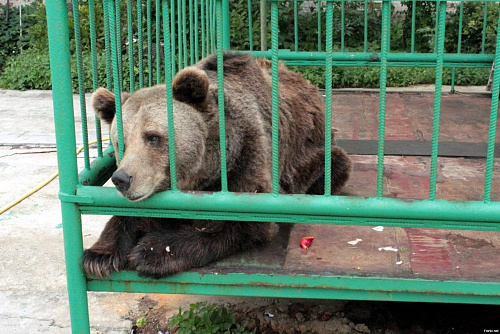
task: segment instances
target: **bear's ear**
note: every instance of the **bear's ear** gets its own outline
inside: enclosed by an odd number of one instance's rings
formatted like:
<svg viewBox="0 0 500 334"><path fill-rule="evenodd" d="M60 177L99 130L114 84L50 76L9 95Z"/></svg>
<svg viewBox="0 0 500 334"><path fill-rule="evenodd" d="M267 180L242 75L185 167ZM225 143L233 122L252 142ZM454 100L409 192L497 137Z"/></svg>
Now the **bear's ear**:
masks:
<svg viewBox="0 0 500 334"><path fill-rule="evenodd" d="M175 77L172 83L172 89L174 98L178 101L193 104L197 104L203 102L208 94L209 84L208 78L205 72L194 67L187 67L179 72Z"/></svg>
<svg viewBox="0 0 500 334"><path fill-rule="evenodd" d="M95 112L100 119L109 124L112 122L115 114L115 95L111 92L104 88L98 88L92 96L92 101L91 103ZM129 98L130 94L123 92L121 95L121 103L123 104Z"/></svg>

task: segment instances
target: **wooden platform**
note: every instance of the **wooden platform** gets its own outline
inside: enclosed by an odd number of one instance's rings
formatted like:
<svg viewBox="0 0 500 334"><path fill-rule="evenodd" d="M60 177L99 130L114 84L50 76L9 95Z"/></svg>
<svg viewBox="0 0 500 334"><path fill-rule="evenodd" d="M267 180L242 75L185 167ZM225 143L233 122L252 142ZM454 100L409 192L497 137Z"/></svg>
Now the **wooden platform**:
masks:
<svg viewBox="0 0 500 334"><path fill-rule="evenodd" d="M301 275L327 275L369 276L398 278L411 278L487 282L498 282L500 278L500 232L460 231L404 228L385 228L380 232L369 227L347 226L342 225L330 226L297 224L297 225L282 224L280 234L274 243L266 247L228 258L213 265L196 270L201 274L216 273L222 274L231 272L288 274ZM299 247L300 238L313 235L315 239L311 248L306 251ZM357 239L363 239L355 245L347 243Z"/></svg>
<svg viewBox="0 0 500 334"><path fill-rule="evenodd" d="M323 225L301 224L280 224L280 232L272 243L262 248L235 255L208 266L158 280L139 278L136 272L116 273L102 280L88 280L89 291L153 292L222 295L405 301L500 304L500 232L492 232L384 227L381 232L372 228L384 224L382 219L369 226ZM483 201L485 161L484 152L473 152L486 144L491 99L483 96L445 95L442 102L441 132L440 141L452 142L451 153L438 158L437 199ZM386 140L397 142L397 151L388 151L384 161L384 196L405 199L428 199L429 193L430 158L424 151L430 144L433 109L433 94L388 93L387 100ZM352 175L344 190L345 195L372 197L376 195L377 157L374 152L358 150L377 139L378 94L338 93L334 95L333 127L338 127L336 138L340 144L348 142L356 144L349 149L353 165ZM500 201L500 161L495 158L491 197L493 201ZM315 237L312 247L307 250L300 249L299 242L305 236ZM467 154L460 155L461 143L469 143ZM415 149L411 152L406 150L411 144ZM361 239L355 244L348 243Z"/></svg>
<svg viewBox="0 0 500 334"><path fill-rule="evenodd" d="M371 226L315 225L297 224L293 226L283 224L280 235L273 244L263 249L232 257L199 271L204 272L241 270L245 272L267 272L318 275L337 275L389 277L500 282L500 232L466 231L385 227L381 232L373 230ZM451 95L443 94L440 139L452 143L450 156L438 158L437 198L452 200L483 200L485 159L476 156L471 148L484 146L487 141L491 97L476 95ZM394 154L385 157L384 174L384 196L397 198L428 199L429 187L430 161L429 156L409 154L413 147L429 147L432 134L433 94L388 93L387 101L386 140L397 141L403 152L407 143L408 155ZM339 127L336 136L340 145L347 143L357 154L350 154L354 164L352 176L344 190L345 194L357 196L375 196L377 157L370 151L358 151L377 139L378 94L336 93L333 97L333 127ZM492 200L500 201L500 160L495 159L492 189ZM306 236L315 236L314 243L308 251L299 247L299 239ZM462 158L459 143L465 143ZM347 242L362 239L355 246Z"/></svg>

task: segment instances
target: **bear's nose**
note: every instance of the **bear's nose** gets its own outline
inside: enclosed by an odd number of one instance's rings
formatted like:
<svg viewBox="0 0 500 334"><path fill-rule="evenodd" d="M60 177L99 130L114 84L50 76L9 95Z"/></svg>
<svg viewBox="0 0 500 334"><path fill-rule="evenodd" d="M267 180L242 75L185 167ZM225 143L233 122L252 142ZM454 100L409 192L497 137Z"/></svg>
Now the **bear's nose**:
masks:
<svg viewBox="0 0 500 334"><path fill-rule="evenodd" d="M121 170L117 170L119 171L114 172L111 179L118 191L119 191L123 193L127 191L129 189L132 182L132 176L130 176L125 172Z"/></svg>

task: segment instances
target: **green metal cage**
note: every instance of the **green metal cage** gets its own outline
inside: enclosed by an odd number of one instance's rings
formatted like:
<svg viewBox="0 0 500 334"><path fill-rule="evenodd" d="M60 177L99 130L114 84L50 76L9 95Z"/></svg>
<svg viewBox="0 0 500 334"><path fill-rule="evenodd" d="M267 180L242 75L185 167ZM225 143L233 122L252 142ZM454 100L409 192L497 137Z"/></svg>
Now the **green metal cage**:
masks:
<svg viewBox="0 0 500 334"><path fill-rule="evenodd" d="M371 225L383 222L384 226L500 231L500 203L491 199L493 169L500 76L494 75L483 196L483 201L451 201L436 198L441 101L444 68L452 68L452 90L454 90L455 70L462 68L491 68L493 61L495 73L500 73L500 34L496 38L496 53L487 52L485 45L489 5L498 7L500 0L474 1L484 7L484 20L480 53L461 53L464 2L430 1L435 9L434 49L426 53L416 52L416 29L415 8L424 1L411 0L411 42L407 51L391 51L391 12L396 1L388 0L328 0L308 2L318 13L318 41L314 50L303 50L299 43L298 15L301 1L261 1L262 17L270 13L270 47L266 48L267 37L260 41L264 51L257 51L252 10L255 1L248 0L248 43L233 52L249 52L258 57L266 57L272 60L272 120L273 192L268 194L235 194L228 191L227 184L222 54L231 49L229 0L109 0L72 3L73 37L70 41L67 1L46 0L55 118L65 250L72 328L74 333L89 332L87 291L206 294L315 298L447 302L500 304L500 279L487 281L466 281L372 277L353 274L339 275L309 275L277 269L271 272L244 273L237 270L225 272L188 272L157 280L140 278L135 272L121 272L100 280L85 277L80 262L83 252L81 214L88 214L286 222L313 224ZM326 133L325 147L331 147L332 115L332 66L380 66L380 75L376 196L368 198L331 195L331 174L325 173L325 195L279 195L278 156L278 60L293 65L323 66L325 73ZM123 156L120 93L166 82L167 92L168 123L173 124L171 81L176 72L213 53L218 56L219 112L222 190L217 193L184 192L177 189L175 168L174 129L169 126L169 136L172 189L137 203L130 202L118 195L114 189L102 187L115 168L115 156ZM385 197L383 188L387 81L387 67L431 67L435 69L435 85L429 199L411 201ZM87 122L83 121L84 167L80 171L77 162L70 59L72 53L76 57L82 120L86 120L85 91L104 85L115 93L119 126L118 152L103 144L100 125L96 118L97 157L91 160ZM345 6L354 2L362 4L359 13L364 23L363 39L358 49L350 50L346 45ZM84 10L89 12L92 80L92 87L85 87L82 54L80 13ZM292 11L294 18L292 49L279 49L279 19L282 8ZM459 15L459 38L454 52L445 52L446 15ZM381 37L374 48L368 39L368 15L373 9L381 12ZM334 34L334 13L340 11L340 36ZM331 171L331 151L325 150L325 171ZM104 39L99 41L96 33L101 25ZM461 4L450 11L450 4ZM493 24L499 31L499 20ZM105 58L97 57L102 50Z"/></svg>

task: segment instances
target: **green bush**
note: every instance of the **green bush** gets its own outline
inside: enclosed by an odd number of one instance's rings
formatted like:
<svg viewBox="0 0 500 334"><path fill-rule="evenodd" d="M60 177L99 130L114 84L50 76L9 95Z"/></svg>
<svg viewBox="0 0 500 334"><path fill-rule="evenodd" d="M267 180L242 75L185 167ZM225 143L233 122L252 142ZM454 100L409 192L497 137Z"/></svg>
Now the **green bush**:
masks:
<svg viewBox="0 0 500 334"><path fill-rule="evenodd" d="M249 50L249 23L247 1L243 0L230 1L230 28L231 48L239 50ZM316 4L307 10L302 8L305 4L299 0L298 5L299 16L297 16L299 29L298 38L298 51L311 51L318 50L318 13ZM363 47L364 19L363 12L359 10L364 3L356 2L345 2L345 36L344 45L346 49ZM279 18L278 22L279 28L279 48L295 50L294 17L293 1L282 1L279 5ZM370 2L368 13L368 42L380 39L381 17L380 10L381 4ZM252 33L254 50L260 50L260 1L252 1ZM341 4L335 1L334 5L333 28L333 43L340 51L341 39ZM325 29L326 23L326 16L323 8L320 16L321 28L321 47L323 50L326 39ZM267 46L271 45L271 33L270 18L268 14L267 27ZM378 45L370 43L370 47ZM370 51L375 51L375 48L370 48ZM269 8L266 9L269 15Z"/></svg>
<svg viewBox="0 0 500 334"><path fill-rule="evenodd" d="M24 36L19 38L17 11L10 10L8 21L0 20L0 69L5 69L0 75L0 87L14 89L50 89L45 9L40 0L23 8ZM468 2L463 4L464 17L461 52L480 53L481 49L484 4L479 2ZM415 52L432 52L434 47L435 2L431 1L417 2ZM333 87L378 87L380 69L371 67L334 67L333 72ZM364 27L363 2L345 2L345 51L363 51ZM313 51L318 49L318 14L316 5L307 10L303 9L304 3L299 1L298 23L299 27L298 43L300 51ZM231 45L233 49L249 50L247 0L230 1ZM409 51L411 30L411 1L406 1L407 11L393 12L392 23L391 48L392 52ZM387 82L388 86L404 86L434 82L434 68L389 68ZM88 0L81 0L79 5L81 36L85 77L85 91L93 90L91 68ZM295 50L293 2L279 1L279 48ZM381 4L369 2L368 15L368 52L378 52L380 47ZM96 25L98 60L99 65L98 72L99 86L106 86L102 3L96 2ZM485 69L457 69L455 79L456 85L483 85L487 82L489 70ZM446 32L446 52L455 52L458 36L458 21L460 6L448 13ZM488 19L485 48L486 52L494 52L499 5L490 3L488 7ZM126 52L127 27L125 23L126 7L123 1L122 12L123 78L123 87L129 89L128 56ZM325 76L324 67L309 67L293 67L316 85L324 88ZM260 31L259 1L251 1L252 28L254 49L259 49ZM69 29L71 42L73 89L77 92L77 82L72 7L68 5ZM340 3L336 2L334 10L334 51L340 51ZM136 48L134 52L134 78L138 89L138 53ZM323 7L321 16L322 36L322 49L325 42L325 13ZM451 69L445 69L443 81L447 85L451 80ZM268 23L268 46L270 43L270 23ZM132 31L137 35L136 19ZM144 81L146 85L148 73L144 72ZM155 82L156 74L153 68L152 77ZM147 71L147 62L144 58L145 71ZM154 7L151 17L155 18ZM153 34L156 27L152 24ZM145 43L147 37L144 30Z"/></svg>
<svg viewBox="0 0 500 334"><path fill-rule="evenodd" d="M38 0L29 5L24 6L22 9L21 19L23 27L22 35L21 35L19 11L17 8L9 8L5 5L0 7L0 71L10 57L15 57L23 51L31 46L33 42L33 35L30 33L34 30L44 26L40 24L39 13L43 13L43 20L45 20L45 7L42 5L41 0Z"/></svg>
<svg viewBox="0 0 500 334"><path fill-rule="evenodd" d="M4 71L0 76L0 87L6 89L25 90L34 89L47 90L51 89L50 64L48 49L40 50L32 48L25 51L16 57L9 59L5 67ZM89 52L83 54L85 92L92 91L92 79L91 56ZM98 67L98 86L106 86L106 82L105 55L101 53L98 56L98 62L101 66ZM71 57L71 73L73 89L74 93L78 91L78 82L76 56ZM128 76L128 70L123 74Z"/></svg>
<svg viewBox="0 0 500 334"><path fill-rule="evenodd" d="M226 334L241 333L255 333L255 330L250 332L244 328L246 327L235 322L235 317L224 307L220 307L215 304L207 305L204 303L198 303L194 304L191 304L189 310L183 311L179 308L179 312L176 316L172 317L168 325L170 329L176 328L175 334L201 334L222 333Z"/></svg>
<svg viewBox="0 0 500 334"><path fill-rule="evenodd" d="M334 67L332 73L332 86L335 88L379 88L380 84L379 80L380 74L380 68L376 67ZM422 84L433 84L435 79L435 68L388 68L387 75L387 87L404 87ZM456 69L455 80L455 85L486 85L489 77L489 69ZM324 67L314 66L289 66L293 70L299 72L312 83L318 87L325 88L325 72ZM451 69L445 68L443 74L443 84L447 85L451 85Z"/></svg>
<svg viewBox="0 0 500 334"><path fill-rule="evenodd" d="M50 89L51 85L50 80L50 71L48 50L42 51L34 49L30 49L23 52L15 58L10 58L7 62L4 71L0 77L0 87L10 89L22 90L33 89Z"/></svg>

